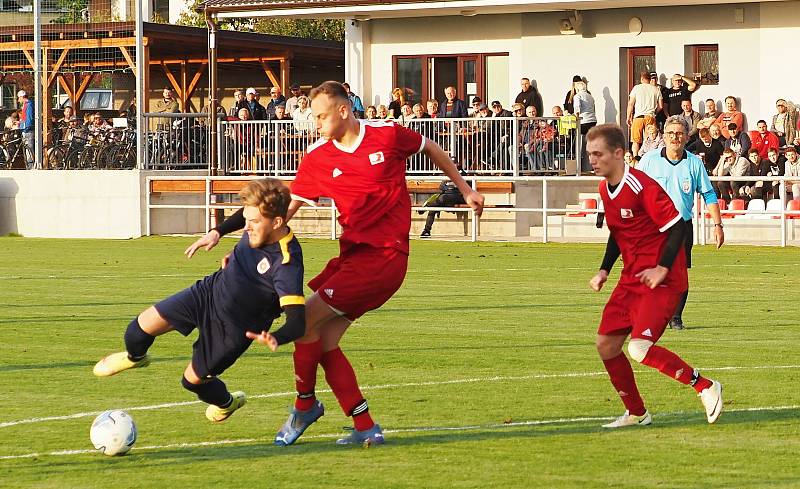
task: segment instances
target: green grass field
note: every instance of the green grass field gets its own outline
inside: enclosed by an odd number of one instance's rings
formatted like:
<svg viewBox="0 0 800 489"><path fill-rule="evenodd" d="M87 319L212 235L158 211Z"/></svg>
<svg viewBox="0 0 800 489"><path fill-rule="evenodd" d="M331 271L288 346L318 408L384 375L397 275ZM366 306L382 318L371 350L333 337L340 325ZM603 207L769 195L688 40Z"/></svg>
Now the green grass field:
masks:
<svg viewBox="0 0 800 489"><path fill-rule="evenodd" d="M726 410L716 425L708 425L695 391L642 366L637 368L640 389L654 418L653 426L608 432L598 426L624 410L607 378L593 345L597 321L611 287L596 295L586 287L602 256L602 245L414 242L408 277L403 288L387 305L358 321L343 340L376 419L386 430L387 445L368 449L338 447L332 443L348 423L320 374L319 391L328 413L293 447L277 448L271 442L294 396L290 346L274 354L256 344L222 377L231 389L247 391L250 402L226 422L215 426L204 419L204 407L180 386L181 374L190 357L192 340L173 333L159 338L151 350L154 360L151 367L100 380L91 374L92 365L107 353L121 350L123 329L139 311L216 269L219 257L236 242L227 239L216 249L188 261L181 254L192 238L152 238L127 241L50 240L0 238L2 296L0 314L0 488L168 487L520 487L711 488L800 487L800 368L798 250L760 247L696 248L685 331L667 331L660 343L724 384ZM107 408L127 408L139 426L138 444L127 456L112 458L93 453L88 434L93 416ZM308 280L338 251L333 241L303 240Z"/></svg>

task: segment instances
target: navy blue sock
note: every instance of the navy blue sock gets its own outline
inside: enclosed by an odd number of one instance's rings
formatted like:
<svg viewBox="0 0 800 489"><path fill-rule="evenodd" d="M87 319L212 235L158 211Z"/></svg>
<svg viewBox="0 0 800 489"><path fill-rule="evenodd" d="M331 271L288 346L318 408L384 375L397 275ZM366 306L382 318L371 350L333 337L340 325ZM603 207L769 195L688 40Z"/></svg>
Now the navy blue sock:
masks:
<svg viewBox="0 0 800 489"><path fill-rule="evenodd" d="M673 317L677 319L681 319L684 308L685 308L688 296L688 290L682 294Z"/></svg>
<svg viewBox="0 0 800 489"><path fill-rule="evenodd" d="M124 335L125 344L129 359L133 361L138 361L146 355L147 351L154 341L155 337L143 331L139 324L137 317L129 324Z"/></svg>
<svg viewBox="0 0 800 489"><path fill-rule="evenodd" d="M193 384L183 377L182 382L182 386L186 389L196 394L200 400L206 403L218 406L224 408L229 407L233 399L226 386L220 379L214 378L205 383L197 384Z"/></svg>

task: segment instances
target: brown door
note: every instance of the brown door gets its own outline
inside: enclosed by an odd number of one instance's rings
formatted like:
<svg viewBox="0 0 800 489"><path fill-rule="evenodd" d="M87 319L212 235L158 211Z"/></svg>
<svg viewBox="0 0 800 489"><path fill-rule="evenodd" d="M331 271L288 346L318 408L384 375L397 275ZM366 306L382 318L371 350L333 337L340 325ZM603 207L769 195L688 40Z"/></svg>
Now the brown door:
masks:
<svg viewBox="0 0 800 489"><path fill-rule="evenodd" d="M640 75L642 71L655 72L656 70L655 47L628 48L628 94L635 85L639 83Z"/></svg>

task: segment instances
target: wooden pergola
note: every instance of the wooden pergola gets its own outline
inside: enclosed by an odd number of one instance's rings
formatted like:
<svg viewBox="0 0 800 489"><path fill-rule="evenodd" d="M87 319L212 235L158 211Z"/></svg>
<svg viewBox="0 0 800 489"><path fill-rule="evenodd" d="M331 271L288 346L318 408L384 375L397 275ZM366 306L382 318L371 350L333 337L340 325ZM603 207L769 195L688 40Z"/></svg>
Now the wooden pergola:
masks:
<svg viewBox="0 0 800 489"><path fill-rule="evenodd" d="M134 22L117 22L98 24L53 24L42 27L42 52L43 67L41 92L49 94L57 82L67 94L75 107L80 107L80 101L98 73L125 70L138 77L141 71L144 82L144 93L149 95L151 77L154 69L162 71L175 93L181 110L187 112L200 109L192 106L191 99L209 65L207 32L204 28L148 23L144 23L143 50L141 60L137 60ZM247 66L262 71L273 86L287 87L290 82L292 62L319 66L335 66L343 64L344 50L341 43L234 31L220 31L217 40L219 64ZM34 48L33 27L0 27L0 84L10 74L28 74L33 85ZM43 131L48 134L52 111L51 96L43 98Z"/></svg>

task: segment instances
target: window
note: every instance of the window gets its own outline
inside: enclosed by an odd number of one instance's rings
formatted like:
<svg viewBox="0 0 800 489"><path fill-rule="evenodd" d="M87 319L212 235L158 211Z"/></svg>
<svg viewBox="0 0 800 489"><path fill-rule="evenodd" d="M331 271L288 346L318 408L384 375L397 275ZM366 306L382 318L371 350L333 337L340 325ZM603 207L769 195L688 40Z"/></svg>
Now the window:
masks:
<svg viewBox="0 0 800 489"><path fill-rule="evenodd" d="M9 110L13 110L17 108L17 103L16 94L17 90L16 85L10 84L4 84L0 86L0 109Z"/></svg>
<svg viewBox="0 0 800 489"><path fill-rule="evenodd" d="M704 85L719 85L719 66L718 45L699 45L691 46L692 60L692 71L695 79L699 81Z"/></svg>

